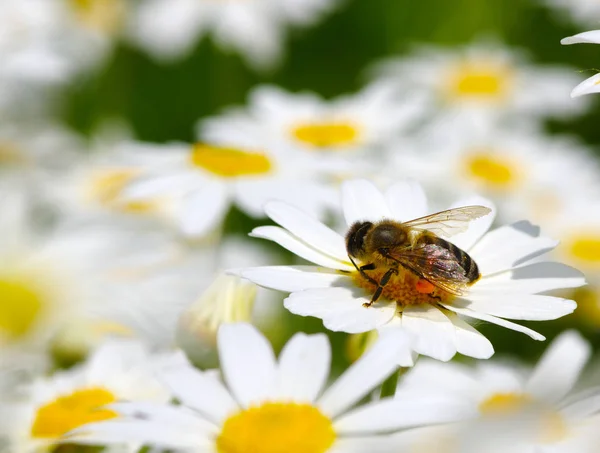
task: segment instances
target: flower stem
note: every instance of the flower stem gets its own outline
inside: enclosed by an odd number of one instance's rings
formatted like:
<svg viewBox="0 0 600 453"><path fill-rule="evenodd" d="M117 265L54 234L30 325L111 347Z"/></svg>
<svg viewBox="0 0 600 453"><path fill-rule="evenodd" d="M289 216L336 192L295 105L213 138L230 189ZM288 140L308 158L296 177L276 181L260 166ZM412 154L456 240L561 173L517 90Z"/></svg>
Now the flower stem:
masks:
<svg viewBox="0 0 600 453"><path fill-rule="evenodd" d="M408 367L400 367L397 372L395 372L388 377L382 384L380 390L380 398L390 397L395 395L397 385L399 377L403 375L408 369Z"/></svg>

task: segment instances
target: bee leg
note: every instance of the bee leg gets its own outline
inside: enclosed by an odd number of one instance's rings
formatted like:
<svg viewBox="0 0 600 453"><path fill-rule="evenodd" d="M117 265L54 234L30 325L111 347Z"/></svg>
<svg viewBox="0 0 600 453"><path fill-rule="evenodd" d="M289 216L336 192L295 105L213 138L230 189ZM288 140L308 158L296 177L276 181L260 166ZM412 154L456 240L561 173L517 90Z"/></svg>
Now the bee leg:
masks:
<svg viewBox="0 0 600 453"><path fill-rule="evenodd" d="M373 303L377 301L381 295L384 288L387 284L392 276L398 274L398 270L394 268L390 268L383 276L380 281L376 290L372 297L370 302L366 303L363 303L363 307L370 307Z"/></svg>
<svg viewBox="0 0 600 453"><path fill-rule="evenodd" d="M365 270L372 270L376 269L376 267L374 263L372 263L358 267L354 261L350 256L349 258L352 263L361 276L371 283L375 285L379 285L379 284L376 280L369 276L365 273Z"/></svg>

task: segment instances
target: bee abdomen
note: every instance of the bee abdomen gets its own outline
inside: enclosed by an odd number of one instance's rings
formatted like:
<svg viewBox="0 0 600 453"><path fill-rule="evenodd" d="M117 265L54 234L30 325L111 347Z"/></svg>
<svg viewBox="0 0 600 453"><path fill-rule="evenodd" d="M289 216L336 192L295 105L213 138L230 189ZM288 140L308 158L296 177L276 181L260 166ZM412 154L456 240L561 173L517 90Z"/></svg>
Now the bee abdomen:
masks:
<svg viewBox="0 0 600 453"><path fill-rule="evenodd" d="M465 271L465 277L468 281L468 283L472 283L480 278L480 273L476 262L471 258L469 254L452 243L441 238L432 236L427 238L429 243L433 243L448 250L450 253Z"/></svg>

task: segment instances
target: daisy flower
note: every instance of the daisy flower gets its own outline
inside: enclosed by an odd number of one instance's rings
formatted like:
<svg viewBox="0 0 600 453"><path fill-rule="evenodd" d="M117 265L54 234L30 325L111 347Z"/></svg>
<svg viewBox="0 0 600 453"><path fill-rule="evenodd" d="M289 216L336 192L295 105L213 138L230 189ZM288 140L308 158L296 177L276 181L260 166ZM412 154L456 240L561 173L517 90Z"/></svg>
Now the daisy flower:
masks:
<svg viewBox="0 0 600 453"><path fill-rule="evenodd" d="M462 405L456 417L464 417L466 422L446 427L443 433L438 433L438 438L446 438L446 444L456 447L445 451L470 453L484 450L488 452L518 452L533 451L543 453L591 452L597 449L600 403L600 390L596 388L572 392L591 353L590 345L575 331L566 331L554 340L533 370L502 363L479 362L473 367L455 363L445 364L425 360L417 364L414 369L407 373L398 387L395 397L400 401L406 397L451 396ZM418 443L430 442L434 437L429 431L426 438L414 439Z"/></svg>
<svg viewBox="0 0 600 453"><path fill-rule="evenodd" d="M349 164L349 158L356 160L358 156L375 152L415 125L423 110L423 105L418 97L406 96L401 102L393 96L393 90L385 84L374 84L353 95L347 95L327 102L311 92L289 93L274 86L261 86L251 92L247 108L232 109L222 115L202 121L198 126L199 135L209 140L220 142L224 140L242 145L259 143L268 149L283 150L311 157L316 168L328 168L334 172L341 173L365 164Z"/></svg>
<svg viewBox="0 0 600 453"><path fill-rule="evenodd" d="M577 85L571 92L571 97L576 97L588 94L596 93L600 92L599 83L600 85L600 74L595 74ZM581 43L600 44L600 30L593 30L574 35L561 40L561 44L568 45ZM600 15L600 8L598 8L598 12Z"/></svg>
<svg viewBox="0 0 600 453"><path fill-rule="evenodd" d="M423 91L428 97L430 109L446 118L451 118L460 115L476 121L502 116L509 119L514 114L523 114L534 117L558 116L562 118L580 113L587 104L569 102L567 94L578 77L568 68L553 66L534 66L519 54L497 43L481 41L458 48L445 49L437 47L425 47L406 57L382 62L374 68L373 73L378 80L395 84L401 92Z"/></svg>
<svg viewBox="0 0 600 453"><path fill-rule="evenodd" d="M280 199L299 204L316 215L323 216L335 198L335 192L325 184L315 179L314 159L307 159L253 147L203 143L160 145L164 158L160 166L151 167L139 178L131 182L122 194L128 203L143 203L163 197L168 199L174 207L175 220L181 232L188 237L204 236L219 227L233 203L251 216L263 217L262 205L269 199ZM299 180L304 184L300 187Z"/></svg>
<svg viewBox="0 0 600 453"><path fill-rule="evenodd" d="M147 0L139 4L130 22L129 34L134 43L157 59L167 61L184 57L190 53L199 39L204 35L211 34L219 47L240 52L249 64L258 69L270 68L281 59L286 29L289 26L306 26L316 22L338 2L334 0L311 0L307 1L287 0L262 0L214 2L210 0Z"/></svg>
<svg viewBox="0 0 600 453"><path fill-rule="evenodd" d="M543 340L543 336L531 329L507 320L552 320L571 313L577 305L572 301L538 293L560 288L578 287L586 282L578 271L562 264L530 261L535 257L555 247L556 241L539 235L539 230L527 222L520 222L487 232L494 218L493 213L471 222L467 231L452 236L451 241L470 256L477 264L481 278L466 288L463 295L455 296L442 290L427 291L415 275L400 268L383 289L382 298L368 308L376 286L357 271L349 258L343 236L296 208L281 202L270 202L265 207L267 215L280 226L265 226L254 229L251 236L272 240L315 265L265 267L240 270L242 276L262 286L292 293L284 302L287 309L296 314L319 317L330 330L357 333L373 330L403 329L414 336L412 348L417 353L448 361L458 352L477 358L489 358L494 351L491 343L464 320L484 321L524 333L534 339ZM411 183L396 183L384 194L365 179L345 182L342 188L342 207L348 227L360 221L376 222L386 219L402 222L421 217L428 213L425 194L419 185ZM456 204L455 207L473 205L490 205L486 199L473 198ZM384 270L375 269L369 276L377 281L382 279ZM357 266L370 264L358 261Z"/></svg>
<svg viewBox="0 0 600 453"><path fill-rule="evenodd" d="M525 218L544 225L551 225L561 221L575 200L592 199L600 194L600 167L592 151L570 137L550 137L538 129L530 127L511 128L489 124L484 127L474 127L471 122L459 120L438 128L421 141L401 147L395 146L389 150L390 163L381 173L389 175L391 179L400 175L419 174L421 182L433 193L446 200L475 192L491 199L497 204L503 220L511 222Z"/></svg>
<svg viewBox="0 0 600 453"><path fill-rule="evenodd" d="M134 341L113 340L105 343L96 350L85 363L68 371L58 372L51 376L38 378L31 386L25 402L12 406L10 419L5 420L3 430L8 431L8 439L10 450L25 453L38 453L52 451L64 434L87 423L113 419L118 416L116 412L102 408L108 404L120 401L132 401L166 403L170 400L170 393L154 376L155 369L165 362L172 363L183 362L184 358L177 353L172 353L166 356L151 356L142 343ZM123 450L132 453L139 450L140 444Z"/></svg>
<svg viewBox="0 0 600 453"><path fill-rule="evenodd" d="M457 410L453 407L446 407L445 398L422 400L408 398L403 401L386 398L354 408L356 404L396 369L393 358L405 348L406 337L391 334L376 345L326 389L331 357L330 345L325 334L307 335L298 333L286 344L277 360L267 340L248 324L222 325L219 331L218 342L221 367L225 385L211 374L204 373L189 366L173 367L164 371L161 376L181 405L131 403L110 405L105 409L120 413L121 418L84 426L67 435L66 440L80 443L137 442L169 449L180 449L191 452L215 451L232 453L245 452L265 453L269 452L312 453L369 451L396 452L394 444L380 434L417 425L425 425L447 421L446 413Z"/></svg>

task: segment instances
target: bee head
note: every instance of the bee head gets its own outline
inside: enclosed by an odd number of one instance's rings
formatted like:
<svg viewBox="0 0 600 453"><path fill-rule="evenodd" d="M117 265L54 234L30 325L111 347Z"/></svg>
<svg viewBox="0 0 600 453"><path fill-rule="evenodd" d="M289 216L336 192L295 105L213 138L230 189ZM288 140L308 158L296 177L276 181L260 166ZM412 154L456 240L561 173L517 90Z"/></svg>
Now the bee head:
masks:
<svg viewBox="0 0 600 453"><path fill-rule="evenodd" d="M364 252L365 241L365 237L372 227L373 223L365 221L366 222L359 222L352 224L346 236L346 247L348 254L352 257L359 258Z"/></svg>

